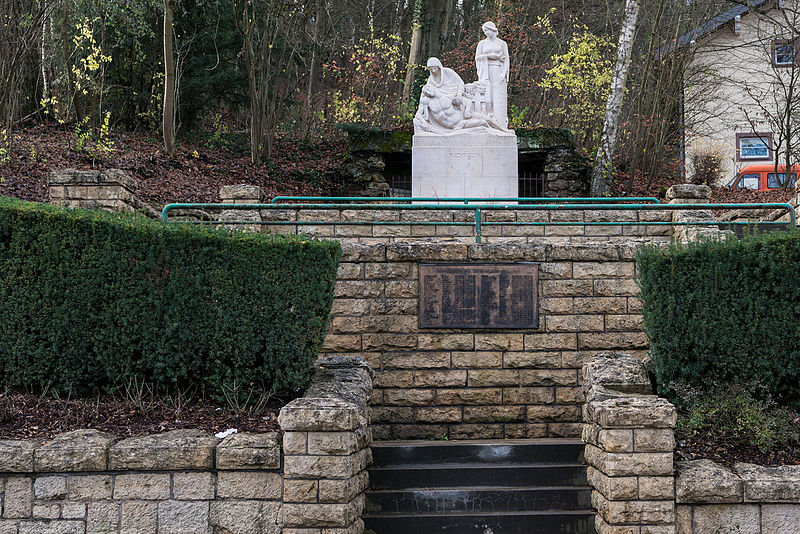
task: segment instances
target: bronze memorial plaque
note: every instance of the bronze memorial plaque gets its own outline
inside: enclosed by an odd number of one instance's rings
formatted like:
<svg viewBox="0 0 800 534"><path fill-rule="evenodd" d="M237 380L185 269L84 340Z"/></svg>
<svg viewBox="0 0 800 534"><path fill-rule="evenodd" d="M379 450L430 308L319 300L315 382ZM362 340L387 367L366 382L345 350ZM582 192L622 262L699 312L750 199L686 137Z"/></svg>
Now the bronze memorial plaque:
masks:
<svg viewBox="0 0 800 534"><path fill-rule="evenodd" d="M514 264L419 264L419 328L538 329L538 295L537 291L538 263L518 263Z"/></svg>

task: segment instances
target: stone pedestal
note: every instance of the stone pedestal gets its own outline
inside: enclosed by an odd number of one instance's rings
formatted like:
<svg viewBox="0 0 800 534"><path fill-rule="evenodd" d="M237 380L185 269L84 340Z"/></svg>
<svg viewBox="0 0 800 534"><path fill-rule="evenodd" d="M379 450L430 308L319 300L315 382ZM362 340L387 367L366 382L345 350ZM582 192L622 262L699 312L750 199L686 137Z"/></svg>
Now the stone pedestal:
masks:
<svg viewBox="0 0 800 534"><path fill-rule="evenodd" d="M464 133L445 136L425 133L414 135L412 153L412 196L441 198L474 197L488 199L518 197L518 163L516 134L492 133Z"/></svg>

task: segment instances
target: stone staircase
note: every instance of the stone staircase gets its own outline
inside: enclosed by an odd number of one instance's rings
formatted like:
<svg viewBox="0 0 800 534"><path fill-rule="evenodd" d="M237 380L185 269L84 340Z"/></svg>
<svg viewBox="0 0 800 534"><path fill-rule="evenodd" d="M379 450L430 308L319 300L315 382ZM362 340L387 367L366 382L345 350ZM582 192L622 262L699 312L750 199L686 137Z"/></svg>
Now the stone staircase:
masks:
<svg viewBox="0 0 800 534"><path fill-rule="evenodd" d="M374 464L369 470L370 488L367 493L364 520L367 534L451 533L456 534L594 534L594 519L583 461L583 444L577 440L541 439L537 440L429 441L377 442L372 445Z"/></svg>

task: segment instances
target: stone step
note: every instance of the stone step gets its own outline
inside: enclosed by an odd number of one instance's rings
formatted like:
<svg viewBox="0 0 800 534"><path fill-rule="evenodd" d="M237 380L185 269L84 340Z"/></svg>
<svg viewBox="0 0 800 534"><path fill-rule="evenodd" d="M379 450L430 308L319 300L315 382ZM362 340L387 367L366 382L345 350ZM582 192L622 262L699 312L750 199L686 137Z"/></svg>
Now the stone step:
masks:
<svg viewBox="0 0 800 534"><path fill-rule="evenodd" d="M416 488L491 486L512 487L549 486L585 486L587 482L585 466L578 464L510 464L485 466L473 463L467 464L412 465L388 467L373 467L369 469L370 487L374 489L393 489Z"/></svg>
<svg viewBox="0 0 800 534"><path fill-rule="evenodd" d="M484 513L437 513L425 514L417 513L376 516L364 516L366 529L364 534L409 534L414 533L429 534L442 533L467 534L594 534L594 513L590 510L578 510L576 511L519 511L510 514L506 512Z"/></svg>
<svg viewBox="0 0 800 534"><path fill-rule="evenodd" d="M365 511L370 514L408 513L459 512L479 513L490 512L538 511L549 510L585 510L591 508L591 491L588 486L554 487L507 487L492 486L488 487L454 488L411 488L399 490L379 490L368 492Z"/></svg>
<svg viewBox="0 0 800 534"><path fill-rule="evenodd" d="M584 444L577 440L543 439L539 440L495 440L439 441L375 442L372 447L375 466L440 464L444 463L462 464L471 463L489 464L538 463L581 463L583 459Z"/></svg>

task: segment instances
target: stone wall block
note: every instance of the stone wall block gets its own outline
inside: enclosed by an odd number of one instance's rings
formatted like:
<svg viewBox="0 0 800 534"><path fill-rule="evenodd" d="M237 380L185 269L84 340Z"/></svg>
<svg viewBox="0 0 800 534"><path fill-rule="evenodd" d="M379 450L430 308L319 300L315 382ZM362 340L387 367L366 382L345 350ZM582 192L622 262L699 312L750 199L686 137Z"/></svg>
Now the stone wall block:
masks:
<svg viewBox="0 0 800 534"><path fill-rule="evenodd" d="M281 529L277 522L279 514L280 503L272 501L223 500L212 502L210 506L210 521L214 534L281 534Z"/></svg>
<svg viewBox="0 0 800 534"><path fill-rule="evenodd" d="M113 498L116 500L127 500L131 499L148 500L162 500L169 499L171 495L171 476L167 473L160 474L150 473L143 473L139 474L121 474L116 476L114 481Z"/></svg>
<svg viewBox="0 0 800 534"><path fill-rule="evenodd" d="M198 430L176 430L161 434L125 439L112 446L109 452L109 469L117 471L136 470L164 470L207 469L213 468L215 448L219 442L217 438Z"/></svg>
<svg viewBox="0 0 800 534"><path fill-rule="evenodd" d="M256 469L278 469L280 465L281 437L276 431L268 433L236 433L222 440L216 447L216 469L225 470L237 469L241 470Z"/></svg>
<svg viewBox="0 0 800 534"><path fill-rule="evenodd" d="M66 477L60 476L49 476L45 477L39 477L34 480L34 495L37 500L57 500L64 499L67 494L67 484Z"/></svg>
<svg viewBox="0 0 800 534"><path fill-rule="evenodd" d="M32 514L33 500L33 486L30 478L22 477L15 477L6 479L4 492L3 505L3 519L19 519L30 518Z"/></svg>
<svg viewBox="0 0 800 534"><path fill-rule="evenodd" d="M333 480L323 479L318 481L319 492L318 496L319 502L330 503L335 503L350 502L367 489L368 483L368 476L367 471L362 471L350 478L342 480Z"/></svg>
<svg viewBox="0 0 800 534"><path fill-rule="evenodd" d="M587 468L587 478L591 486L608 500L618 501L621 500L634 500L638 498L638 482L637 477L633 476L623 477L610 477L590 465Z"/></svg>
<svg viewBox="0 0 800 534"><path fill-rule="evenodd" d="M208 472L180 472L172 474L172 494L174 499L179 500L214 500L216 480L214 473Z"/></svg>
<svg viewBox="0 0 800 534"><path fill-rule="evenodd" d="M5 473L30 473L34 472L34 453L36 446L36 442L29 440L20 441L8 440L2 440L0 443L0 472Z"/></svg>
<svg viewBox="0 0 800 534"><path fill-rule="evenodd" d="M324 504L298 504L284 503L281 509L281 522L284 527L348 527L360 517L362 508L358 508L358 502L350 503Z"/></svg>
<svg viewBox="0 0 800 534"><path fill-rule="evenodd" d="M116 438L110 434L91 429L89 430L78 430L61 434L37 449L34 455L34 465L37 472L70 472L105 471L107 467L108 449L114 442Z"/></svg>
<svg viewBox="0 0 800 534"><path fill-rule="evenodd" d="M367 441L367 427L361 427L352 432L308 432L308 454L317 455L327 454L334 455L348 455L356 452L364 448Z"/></svg>
<svg viewBox="0 0 800 534"><path fill-rule="evenodd" d="M743 501L743 484L740 477L727 468L711 460L703 459L699 460L684 461L676 463L677 475L675 483L676 497L676 503L736 503Z"/></svg>
<svg viewBox="0 0 800 534"><path fill-rule="evenodd" d="M733 467L742 480L744 488L744 502L800 503L800 466L766 467L743 463L738 463Z"/></svg>
<svg viewBox="0 0 800 534"><path fill-rule="evenodd" d="M59 520L55 521L29 521L19 523L18 534L85 534L85 526L83 521L76 521Z"/></svg>
<svg viewBox="0 0 800 534"><path fill-rule="evenodd" d="M587 463L597 468L609 476L668 476L673 474L673 451L661 453L608 453L591 445L587 445L585 454Z"/></svg>
<svg viewBox="0 0 800 534"><path fill-rule="evenodd" d="M610 501L597 491L592 491L592 505L607 523L624 525L639 524L655 525L664 524L669 525L674 523L675 518L674 501L648 501L642 500Z"/></svg>
<svg viewBox="0 0 800 534"><path fill-rule="evenodd" d="M163 501L158 504L158 534L212 534L210 523L210 503L206 501Z"/></svg>
<svg viewBox="0 0 800 534"><path fill-rule="evenodd" d="M219 190L219 196L222 203L238 203L242 204L259 203L263 203L265 196L264 191L258 186L252 185L241 184L237 185L232 185L222 186Z"/></svg>
<svg viewBox="0 0 800 534"><path fill-rule="evenodd" d="M348 456L286 456L284 462L284 476L288 478L315 478L338 479L348 479L367 467L371 460L370 450L366 449Z"/></svg>
<svg viewBox="0 0 800 534"><path fill-rule="evenodd" d="M280 473L256 472L220 471L217 477L217 496L221 498L252 499L277 500L281 498L282 486L282 478Z"/></svg>
<svg viewBox="0 0 800 534"><path fill-rule="evenodd" d="M70 501L110 500L112 497L112 477L109 475L85 475L83 476L71 476L67 478L67 494Z"/></svg>
<svg viewBox="0 0 800 534"><path fill-rule="evenodd" d="M634 429L633 433L634 439L634 450L637 452L657 452L674 450L675 445L675 441L673 429L666 428L646 429Z"/></svg>
<svg viewBox="0 0 800 534"><path fill-rule="evenodd" d="M120 531L129 534L157 534L158 516L158 504L154 502L126 501L121 504Z"/></svg>
<svg viewBox="0 0 800 534"><path fill-rule="evenodd" d="M759 506L754 504L709 504L693 507L693 534L714 534L718 533L733 534L778 534L778 532L761 533L760 514Z"/></svg>
<svg viewBox="0 0 800 534"><path fill-rule="evenodd" d="M800 534L800 503L796 503L791 505L785 504L762 505L761 510L761 533Z"/></svg>
<svg viewBox="0 0 800 534"><path fill-rule="evenodd" d="M282 429L286 431L308 431L312 432L343 431L352 431L361 425L359 409L356 405L340 399L330 398L323 398L303 397L292 401L281 409L278 419Z"/></svg>
<svg viewBox="0 0 800 534"><path fill-rule="evenodd" d="M594 422L605 428L673 428L676 422L677 415L674 406L664 399L653 395L641 396L615 397L601 401L587 403L587 422Z"/></svg>
<svg viewBox="0 0 800 534"><path fill-rule="evenodd" d="M418 241L416 242L395 242L387 245L386 254L386 259L390 261L454 261L463 260L467 255L467 245L462 243L447 243L428 241Z"/></svg>
<svg viewBox="0 0 800 534"><path fill-rule="evenodd" d="M119 504L108 502L95 502L88 504L87 508L86 525L86 534L117 534L119 525Z"/></svg>

